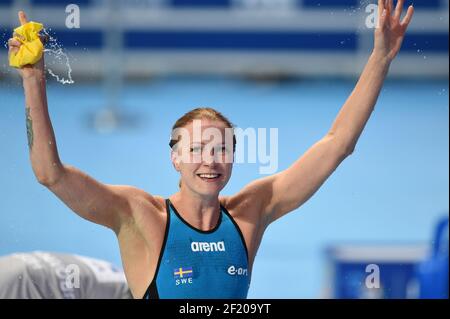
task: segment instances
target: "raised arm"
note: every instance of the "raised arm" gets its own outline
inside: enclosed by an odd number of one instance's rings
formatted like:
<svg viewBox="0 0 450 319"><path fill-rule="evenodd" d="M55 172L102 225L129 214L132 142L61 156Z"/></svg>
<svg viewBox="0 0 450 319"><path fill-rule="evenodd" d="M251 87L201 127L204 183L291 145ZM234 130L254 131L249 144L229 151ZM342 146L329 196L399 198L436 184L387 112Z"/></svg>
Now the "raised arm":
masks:
<svg viewBox="0 0 450 319"><path fill-rule="evenodd" d="M347 156L351 154L373 110L389 68L390 64L399 51L408 25L413 15L413 6L409 7L405 17L400 23L400 18L404 0L399 0L394 12L392 0L385 1L379 0L379 26L375 31L375 40L374 49L353 91L341 109L327 134L315 144L289 168L275 175L260 179L250 184L237 194L236 198L253 198L252 202L259 203L259 217L264 221L262 225L266 225L287 213L299 207L311 197Z"/></svg>
<svg viewBox="0 0 450 319"><path fill-rule="evenodd" d="M72 166L64 165L59 158L54 133L49 115L47 104L44 62L43 58L35 64L22 67L19 71L22 78L25 96L26 110L26 125L30 158L33 171L38 181L50 190L75 212L82 217L93 222L106 226L118 232L122 221L130 215L130 199L136 196L141 196L144 192L131 186L111 185L103 184ZM9 54L15 54L21 46L20 42L13 38L8 41L9 49ZM28 22L24 12L19 12L19 20L22 25Z"/></svg>

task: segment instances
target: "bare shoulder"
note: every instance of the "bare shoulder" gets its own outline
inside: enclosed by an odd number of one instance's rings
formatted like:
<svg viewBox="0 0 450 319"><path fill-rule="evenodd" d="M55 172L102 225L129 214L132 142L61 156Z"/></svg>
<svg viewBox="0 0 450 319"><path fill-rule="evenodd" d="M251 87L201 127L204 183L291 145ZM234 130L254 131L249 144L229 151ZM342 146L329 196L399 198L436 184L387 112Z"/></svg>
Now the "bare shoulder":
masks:
<svg viewBox="0 0 450 319"><path fill-rule="evenodd" d="M151 194L142 189L136 187L130 186L126 186L123 190L127 197L130 203L136 205L147 205L153 209L160 210L165 207L165 201L163 197Z"/></svg>
<svg viewBox="0 0 450 319"><path fill-rule="evenodd" d="M153 195L141 189L134 187L128 187L126 191L128 200L130 206L133 219L139 219L144 217L147 218L156 218L160 217L165 214L166 209L165 204L165 199L162 197L157 195Z"/></svg>
<svg viewBox="0 0 450 319"><path fill-rule="evenodd" d="M165 200L161 196L153 195L140 188L128 185L114 185L115 191L125 198L127 203L127 211L125 219L122 220L121 229L125 229L136 228L146 233L150 229L155 229L160 228L165 221Z"/></svg>
<svg viewBox="0 0 450 319"><path fill-rule="evenodd" d="M130 288L135 296L143 296L154 275L161 247L163 242L167 218L164 197L152 195L141 189L133 187L126 187L122 189L129 203L130 217L122 225L121 229L118 235L119 244L124 268Z"/></svg>
<svg viewBox="0 0 450 319"><path fill-rule="evenodd" d="M272 192L270 180L273 177L267 177L265 178L259 179L252 182L247 185L236 194L229 196L224 196L220 198L222 204L230 213L234 218L241 219L248 221L260 223L264 215L264 212L267 207L272 195Z"/></svg>
<svg viewBox="0 0 450 319"><path fill-rule="evenodd" d="M220 202L228 211L238 225L244 238L248 250L250 270L252 268L253 262L264 232L268 224L264 213L268 200L270 200L270 180L259 179L249 184L237 193L231 196L223 196L219 198Z"/></svg>

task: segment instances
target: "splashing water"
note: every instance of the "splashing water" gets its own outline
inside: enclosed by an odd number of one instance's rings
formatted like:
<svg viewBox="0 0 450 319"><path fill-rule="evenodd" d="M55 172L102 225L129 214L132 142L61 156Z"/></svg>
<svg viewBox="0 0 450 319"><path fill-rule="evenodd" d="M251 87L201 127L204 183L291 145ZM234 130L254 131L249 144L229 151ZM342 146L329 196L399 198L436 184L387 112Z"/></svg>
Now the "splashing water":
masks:
<svg viewBox="0 0 450 319"><path fill-rule="evenodd" d="M52 29L44 29L43 34L48 37L47 46L44 51L50 59L46 58L46 66L49 73L52 76L60 83L64 85L67 84L71 84L75 83L72 77L72 68L71 68L68 55L63 51L62 45L57 42L56 38L52 37L49 32ZM50 67L59 65L64 65L67 69L67 77L60 75L56 74Z"/></svg>

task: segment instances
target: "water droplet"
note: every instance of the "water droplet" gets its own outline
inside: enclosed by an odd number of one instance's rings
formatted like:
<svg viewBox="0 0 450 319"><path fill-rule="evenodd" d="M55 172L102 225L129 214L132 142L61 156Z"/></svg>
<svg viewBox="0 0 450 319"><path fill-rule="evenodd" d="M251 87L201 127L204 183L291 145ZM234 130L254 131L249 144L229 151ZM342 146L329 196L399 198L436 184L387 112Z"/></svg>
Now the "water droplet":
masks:
<svg viewBox="0 0 450 319"><path fill-rule="evenodd" d="M47 44L48 48L44 50L49 56L54 59L49 62L51 63L47 62L47 64L56 65L58 61L58 64L64 65L65 60L65 65L68 71L67 76L68 78L55 74L52 69L48 68L47 69L50 75L56 78L59 83L66 84L73 84L74 82L71 75L72 71L70 64L68 55L64 51L63 53L63 48L62 44L58 43L56 38L51 36L48 32L52 30L50 29L44 29L44 34L49 37Z"/></svg>

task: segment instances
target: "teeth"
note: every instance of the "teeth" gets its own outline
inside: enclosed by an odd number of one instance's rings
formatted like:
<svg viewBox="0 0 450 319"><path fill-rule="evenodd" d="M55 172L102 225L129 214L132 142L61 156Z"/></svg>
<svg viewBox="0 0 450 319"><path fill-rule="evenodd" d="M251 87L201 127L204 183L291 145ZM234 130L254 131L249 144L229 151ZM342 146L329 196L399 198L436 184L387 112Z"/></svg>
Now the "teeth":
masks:
<svg viewBox="0 0 450 319"><path fill-rule="evenodd" d="M198 175L202 178L211 178L209 179L213 178L216 178L220 175L218 174L200 174Z"/></svg>

